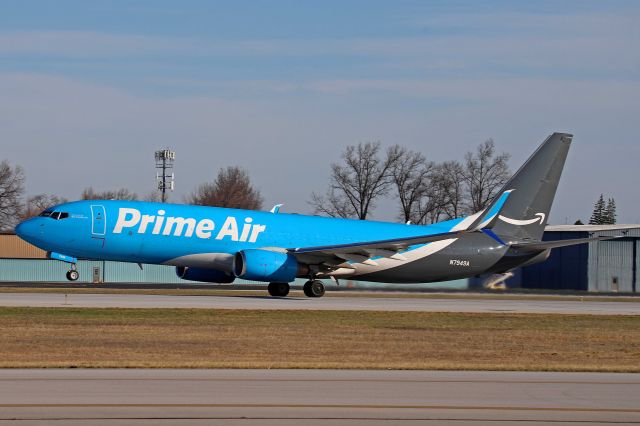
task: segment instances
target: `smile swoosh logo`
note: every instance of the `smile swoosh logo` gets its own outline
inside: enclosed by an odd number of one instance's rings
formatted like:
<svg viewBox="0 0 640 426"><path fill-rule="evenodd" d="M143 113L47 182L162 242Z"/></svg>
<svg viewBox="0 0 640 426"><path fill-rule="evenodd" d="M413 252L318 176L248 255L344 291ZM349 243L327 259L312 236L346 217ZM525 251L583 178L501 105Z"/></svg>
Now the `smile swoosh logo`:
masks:
<svg viewBox="0 0 640 426"><path fill-rule="evenodd" d="M513 219L500 215L499 219L505 222L513 225L522 226L526 225L533 224L539 221L542 225L544 222L546 217L545 213L536 213L535 218L527 220L519 220Z"/></svg>

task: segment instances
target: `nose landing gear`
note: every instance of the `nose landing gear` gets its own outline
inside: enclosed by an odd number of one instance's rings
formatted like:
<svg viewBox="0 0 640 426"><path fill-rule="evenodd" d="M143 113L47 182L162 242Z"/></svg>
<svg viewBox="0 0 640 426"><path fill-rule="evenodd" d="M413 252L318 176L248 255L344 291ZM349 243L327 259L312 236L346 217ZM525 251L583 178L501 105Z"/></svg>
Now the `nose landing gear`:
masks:
<svg viewBox="0 0 640 426"><path fill-rule="evenodd" d="M78 259L75 257L55 252L47 252L47 258L60 261L70 264L70 270L66 274L66 278L70 281L74 281L78 280L79 276L79 272L77 270L77 263Z"/></svg>
<svg viewBox="0 0 640 426"><path fill-rule="evenodd" d="M66 274L66 278L70 281L75 281L79 279L79 273L77 270L76 264L72 264L71 268Z"/></svg>

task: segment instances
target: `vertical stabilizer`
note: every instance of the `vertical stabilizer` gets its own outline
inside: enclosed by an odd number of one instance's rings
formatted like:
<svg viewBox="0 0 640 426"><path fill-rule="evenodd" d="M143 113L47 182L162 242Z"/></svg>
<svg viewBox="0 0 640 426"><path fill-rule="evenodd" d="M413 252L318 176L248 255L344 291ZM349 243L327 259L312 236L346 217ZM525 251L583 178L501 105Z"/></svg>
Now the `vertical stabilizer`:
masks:
<svg viewBox="0 0 640 426"><path fill-rule="evenodd" d="M553 133L540 146L535 152L513 176L499 194L509 191L511 192L501 211L499 216L492 229L497 234L510 239L527 240L541 240L572 139L573 135L564 133Z"/></svg>

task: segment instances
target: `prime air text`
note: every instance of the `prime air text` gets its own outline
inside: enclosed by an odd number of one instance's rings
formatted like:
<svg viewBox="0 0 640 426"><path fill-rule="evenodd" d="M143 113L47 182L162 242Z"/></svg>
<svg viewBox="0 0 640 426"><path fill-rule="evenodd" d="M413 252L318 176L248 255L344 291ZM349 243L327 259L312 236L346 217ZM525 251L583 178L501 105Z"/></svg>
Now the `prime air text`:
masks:
<svg viewBox="0 0 640 426"><path fill-rule="evenodd" d="M167 216L165 210L158 210L156 215L141 214L140 210L133 208L119 208L118 218L113 230L114 235L121 233L126 229L142 234L149 232L154 235L160 235L182 237L196 237L202 239L211 239L216 229L216 224L212 219L206 218L201 219ZM228 216L214 238L218 240L228 239L229 241L246 242L256 242L260 234L266 230L266 225L254 224L251 217L244 218L240 228L235 216Z"/></svg>

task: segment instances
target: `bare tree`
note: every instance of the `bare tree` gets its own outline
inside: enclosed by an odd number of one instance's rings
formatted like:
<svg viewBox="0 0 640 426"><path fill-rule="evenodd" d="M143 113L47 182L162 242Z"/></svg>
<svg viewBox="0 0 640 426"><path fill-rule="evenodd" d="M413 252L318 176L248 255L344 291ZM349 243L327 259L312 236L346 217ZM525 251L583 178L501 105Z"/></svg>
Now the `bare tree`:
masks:
<svg viewBox="0 0 640 426"><path fill-rule="evenodd" d="M466 213L465 209L464 194L464 168L458 161L448 161L438 165L435 173L436 177L433 185L438 188L439 194L441 198L442 212L447 220L459 217Z"/></svg>
<svg viewBox="0 0 640 426"><path fill-rule="evenodd" d="M44 210L49 207L67 202L68 200L62 197L46 194L39 194L37 195L28 197L23 211L22 212L21 217L23 220L37 215Z"/></svg>
<svg viewBox="0 0 640 426"><path fill-rule="evenodd" d="M138 200L137 194L131 192L127 189L123 188L116 190L111 190L100 192L96 192L91 186L82 191L81 199L86 200L104 199L105 200Z"/></svg>
<svg viewBox="0 0 640 426"><path fill-rule="evenodd" d="M252 186L248 173L240 167L232 166L220 170L214 182L201 184L190 196L186 197L186 202L192 204L244 209L259 210L262 208L263 199L259 191Z"/></svg>
<svg viewBox="0 0 640 426"><path fill-rule="evenodd" d="M440 187L434 184L431 191L429 197L423 197L417 204L413 214L412 223L421 224L428 224L440 222L445 217L445 206L446 200ZM436 182L434 179L432 182Z"/></svg>
<svg viewBox="0 0 640 426"><path fill-rule="evenodd" d="M333 187L330 187L324 196L319 195L314 192L311 195L311 201L309 202L314 208L315 213L322 214L333 217L348 218L356 216L356 212L347 197L346 197L337 189Z"/></svg>
<svg viewBox="0 0 640 426"><path fill-rule="evenodd" d="M411 222L415 224L426 224L435 223L441 221L443 217L449 218L446 214L446 206L448 201L447 196L447 190L440 184L441 180L437 174L438 167L434 166L429 176L428 187L416 202L411 214Z"/></svg>
<svg viewBox="0 0 640 426"><path fill-rule="evenodd" d="M3 160L0 164L0 229L9 229L19 221L22 208L22 198L24 191L24 172L20 166L12 167L8 160Z"/></svg>
<svg viewBox="0 0 640 426"><path fill-rule="evenodd" d="M397 196L400 202L400 219L406 222L410 221L413 223L422 224L433 221L433 214L442 204L438 188L433 184L435 166L434 162L427 162L424 156L420 153L409 151L395 144L390 150L396 160L391 169L392 181L397 191Z"/></svg>
<svg viewBox="0 0 640 426"><path fill-rule="evenodd" d="M397 159L397 152L390 149L382 159L379 154L381 145L378 141L377 143L361 143L356 146L348 146L342 156L343 164L335 163L331 165L331 172L329 188L325 196L312 193L312 198L310 202L316 212L336 217L355 217L364 220L373 208L376 200L387 194L391 186L391 168Z"/></svg>
<svg viewBox="0 0 640 426"><path fill-rule="evenodd" d="M148 193L142 198L143 201L154 202L162 202L162 195L160 191L159 190L155 190Z"/></svg>
<svg viewBox="0 0 640 426"><path fill-rule="evenodd" d="M465 157L465 164L463 177L467 192L466 206L469 213L473 213L482 210L494 198L496 194L506 183L510 176L508 162L510 155L505 153L495 156L494 140L489 139L477 147L475 154L469 151Z"/></svg>
<svg viewBox="0 0 640 426"><path fill-rule="evenodd" d="M396 190L396 195L400 202L400 219L406 222L411 220L412 211L426 189L426 181L428 177L428 171L426 165L426 158L420 153L416 153L398 145L394 145L389 149L396 155L397 160L391 168L391 179Z"/></svg>

